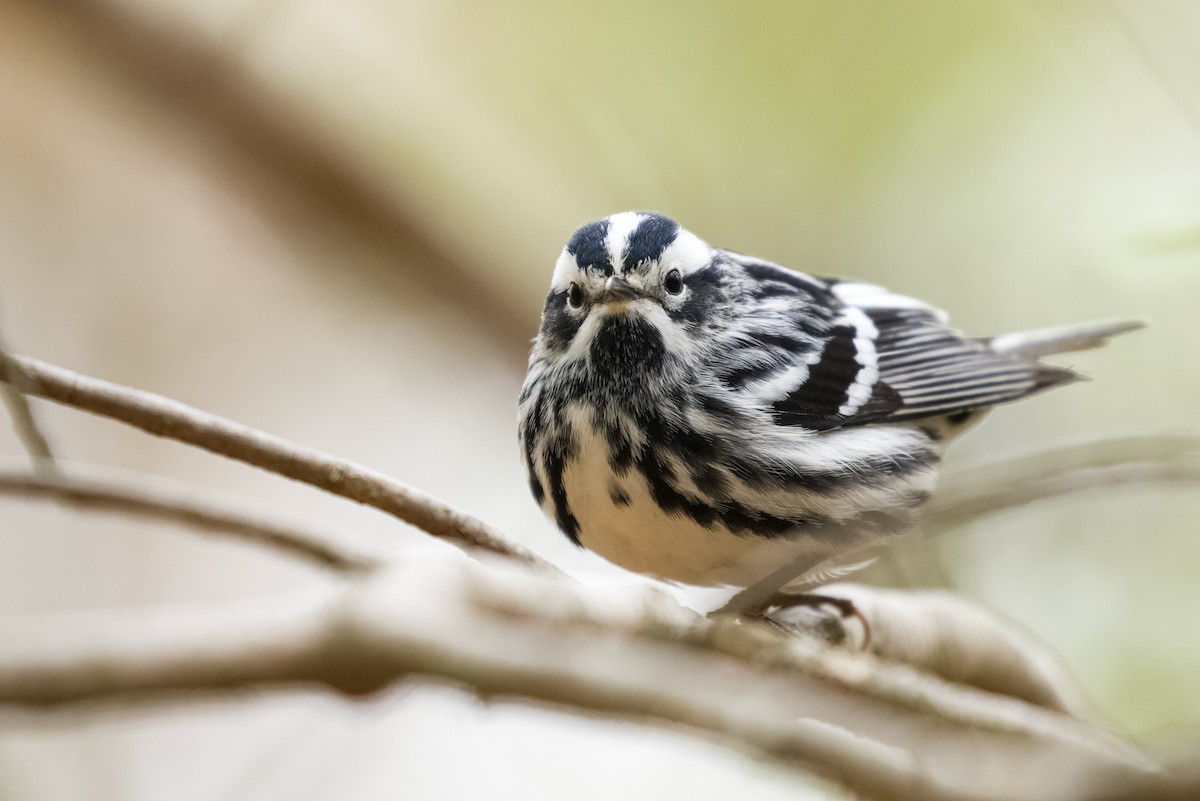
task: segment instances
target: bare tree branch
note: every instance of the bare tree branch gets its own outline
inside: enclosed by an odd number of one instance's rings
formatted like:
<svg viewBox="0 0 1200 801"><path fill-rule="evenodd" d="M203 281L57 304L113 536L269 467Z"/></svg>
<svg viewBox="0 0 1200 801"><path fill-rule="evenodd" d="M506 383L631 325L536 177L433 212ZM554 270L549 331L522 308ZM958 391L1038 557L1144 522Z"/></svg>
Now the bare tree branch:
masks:
<svg viewBox="0 0 1200 801"><path fill-rule="evenodd" d="M1076 492L1145 483L1200 485L1200 437L1181 433L1116 438L1070 447L1052 449L979 467L949 479L931 502L922 519L922 529L929 535L953 529L994 513L1016 508L1038 501Z"/></svg>
<svg viewBox="0 0 1200 801"><path fill-rule="evenodd" d="M788 603L786 594L778 597L776 605L767 611L766 619L785 630L817 637L833 644L853 643L857 651L867 646L872 654L888 661L911 665L950 681L1018 698L1029 703L1070 714L1083 714L1086 704L1056 658L1046 647L1007 621L953 593L935 590L891 590L856 584L832 584L821 587L820 596L849 600L870 630L869 644L857 630L858 617L848 617L835 608L807 603Z"/></svg>
<svg viewBox="0 0 1200 801"><path fill-rule="evenodd" d="M5 383L0 386L0 393L8 409L14 430L29 456L34 469L39 471L54 470L55 466L54 456L46 438L42 433L33 415L23 390L18 388L15 383ZM0 349L0 369L11 375L19 374L7 360L7 356Z"/></svg>
<svg viewBox="0 0 1200 801"><path fill-rule="evenodd" d="M235 459L385 511L429 533L546 567L546 563L481 521L410 486L358 464L293 443L163 397L95 379L27 357L10 356L9 367L0 362L0 381L10 381L20 371L32 378L31 391L41 397L130 424L149 433L181 441ZM1138 483L1200 483L1200 438L1176 434L1122 438L1045 452L996 463L953 478L931 504L922 522L927 534L945 530L984 516L1050 497L1090 489Z"/></svg>
<svg viewBox="0 0 1200 801"><path fill-rule="evenodd" d="M825 650L754 624L712 623L679 607L660 593L590 588L510 565L489 566L447 553L436 558L396 564L353 584L276 602L116 615L86 614L0 624L0 704L48 705L150 692L193 692L314 682L357 695L415 675L440 677L464 684L485 697L513 696L688 727L745 751L804 766L877 799L1066 799L1153 777L1153 767L1143 756L1093 726L1002 697L954 686L862 655Z"/></svg>
<svg viewBox="0 0 1200 801"><path fill-rule="evenodd" d="M0 466L0 495L49 500L75 507L168 522L218 534L246 539L340 572L357 573L380 566L381 560L346 548L336 537L321 534L298 525L286 525L249 510L232 511L226 498L220 504L200 499L196 495L152 487L145 476L135 481L120 481L110 477L38 476Z"/></svg>
<svg viewBox="0 0 1200 801"><path fill-rule="evenodd" d="M25 448L36 471L50 475L58 472L54 456L48 441L37 422L25 395L36 393L37 384L8 354L4 341L0 338L0 375L11 376L10 380L0 384L0 393L8 409L15 432Z"/></svg>
<svg viewBox="0 0 1200 801"><path fill-rule="evenodd" d="M260 468L384 511L433 535L548 568L547 563L505 537L491 526L417 489L354 462L302 446L215 415L210 414L170 399L86 376L36 360L13 355L10 362L35 380L32 391L46 399L126 423L154 435L183 442ZM0 365L0 381L12 381L14 371Z"/></svg>
<svg viewBox="0 0 1200 801"><path fill-rule="evenodd" d="M870 661L773 634L760 626L705 620L658 596L607 595L535 574L457 567L450 573L424 562L419 570L387 570L389 582L370 581L294 614L285 605L258 612L243 607L215 622L205 613L196 619L106 629L98 619L76 629L45 633L21 623L0 632L0 644L13 643L14 650L0 651L0 701L41 705L155 690L215 690L289 682L322 682L345 692L365 692L414 673L463 681L483 694L511 694L589 709L679 723L718 735L747 750L823 765L826 773L883 798L1001 797L978 792L960 748L964 737L993 758L1010 759L1014 770L1044 752L1076 765L1071 784L1082 775L1127 779L1149 768L1141 758L1103 733L1020 704ZM430 532L511 554L510 546L477 536L492 530L410 488L343 460L311 451L161 397L78 375L31 359L13 357L15 364L37 378L40 395L229 456L420 521ZM909 754L913 737L942 755L930 774L912 765L929 765L929 753ZM1066 787L1040 776L1040 791L1027 797L1067 798ZM888 655L904 658L905 623L880 641L894 643ZM969 669L942 665L944 674L971 681ZM276 529L261 541L292 539L294 533ZM1018 751L996 757L999 737ZM729 698L746 699L750 687L754 703L730 705ZM930 662L909 646L909 661ZM795 726L794 717L824 721ZM91 493L87 502L115 502ZM147 640L146 630L170 632ZM466 518L466 536L455 529Z"/></svg>
<svg viewBox="0 0 1200 801"><path fill-rule="evenodd" d="M1081 710L1073 687L1042 647L962 599L944 593L891 591L856 585L828 585L821 593L853 601L871 630L871 652L886 660L912 665L954 682L963 683L1062 711ZM44 478L0 466L0 496L48 500L75 507L156 520L250 541L349 576L378 568L391 560L345 547L335 535L317 532L299 524L284 523L251 509L231 510L229 499L199 498L194 492L156 486L150 476L119 480L111 475L79 477L82 466L75 465L70 477ZM822 608L784 606L773 608L767 619L786 631L857 650L863 649L838 612Z"/></svg>
<svg viewBox="0 0 1200 801"><path fill-rule="evenodd" d="M1004 460L951 477L927 507L921 518L921 531L906 533L905 538L938 534L986 516L1046 499L1086 490L1145 483L1200 485L1200 438L1176 433L1120 438L1041 451L1031 455ZM734 595L719 611L728 614L757 613L787 584L816 566L811 560L783 565L766 578Z"/></svg>
<svg viewBox="0 0 1200 801"><path fill-rule="evenodd" d="M1000 693L1060 711L1080 710L1074 689L1042 647L962 599L943 593L892 591L851 584L826 586L821 593L853 601L873 633L870 651L883 659L919 667L945 679ZM0 466L0 495L54 501L70 506L163 521L213 533L245 539L350 576L381 567L391 560L345 547L337 537L296 524L286 524L252 510L230 510L228 498L220 504L191 492L156 487L141 475L136 481L97 476L79 477L80 465L72 469L72 478L44 478ZM785 604L774 608L766 617L783 630L861 651L864 643L856 643L843 618L835 610L807 607L789 607Z"/></svg>

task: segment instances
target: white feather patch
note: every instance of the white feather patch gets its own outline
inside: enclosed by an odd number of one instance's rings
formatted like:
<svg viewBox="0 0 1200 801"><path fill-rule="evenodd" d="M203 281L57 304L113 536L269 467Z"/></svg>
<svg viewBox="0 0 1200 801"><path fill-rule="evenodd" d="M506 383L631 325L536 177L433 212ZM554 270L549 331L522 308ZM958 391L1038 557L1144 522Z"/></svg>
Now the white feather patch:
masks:
<svg viewBox="0 0 1200 801"><path fill-rule="evenodd" d="M764 401L769 402L779 401L789 396L807 381L810 370L809 363L799 363L774 376L756 381L752 385L754 395ZM815 360L810 358L808 362Z"/></svg>
<svg viewBox="0 0 1200 801"><path fill-rule="evenodd" d="M617 272L620 272L624 254L627 248L630 236L647 216L631 211L614 214L607 218L609 224L605 244L612 264Z"/></svg>
<svg viewBox="0 0 1200 801"><path fill-rule="evenodd" d="M713 250L709 245L687 230L680 227L675 239L663 252L659 260L664 276L670 269L679 269L683 274L687 275L705 266L712 258Z"/></svg>
<svg viewBox="0 0 1200 801"><path fill-rule="evenodd" d="M551 283L551 289L558 291L564 290L579 277L579 268L575 258L565 248L556 261Z"/></svg>
<svg viewBox="0 0 1200 801"><path fill-rule="evenodd" d="M858 308L848 307L845 312L845 319L854 326L856 333L854 341L856 352L856 360L860 368L853 382L847 389L847 400L839 408L839 414L848 417L858 411L871 397L875 385L879 380L878 358L874 343L878 331L870 317Z"/></svg>

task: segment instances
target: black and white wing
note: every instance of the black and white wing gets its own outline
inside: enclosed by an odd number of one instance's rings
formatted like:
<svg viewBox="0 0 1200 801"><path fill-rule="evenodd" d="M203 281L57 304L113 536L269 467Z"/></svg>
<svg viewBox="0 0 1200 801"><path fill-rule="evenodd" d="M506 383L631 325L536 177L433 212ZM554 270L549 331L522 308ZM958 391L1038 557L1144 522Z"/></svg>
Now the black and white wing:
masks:
<svg viewBox="0 0 1200 801"><path fill-rule="evenodd" d="M873 285L851 282L831 282L831 291L849 307L861 310L875 327L874 345L879 365L880 384L899 398L899 405L885 417L887 422L910 420L981 408L1012 401L1080 377L1069 369L1041 363L1024 352L994 348L990 339L965 337L946 325L945 315L932 307Z"/></svg>
<svg viewBox="0 0 1200 801"><path fill-rule="evenodd" d="M989 340L966 338L946 326L945 315L926 304L870 284L816 278L744 256L729 253L729 257L744 268L750 281L749 304L732 358L717 377L758 404L771 408L780 424L824 430L867 423L899 422L943 415L1003 403L1076 378L1073 371L1043 364L1021 353L992 349Z"/></svg>

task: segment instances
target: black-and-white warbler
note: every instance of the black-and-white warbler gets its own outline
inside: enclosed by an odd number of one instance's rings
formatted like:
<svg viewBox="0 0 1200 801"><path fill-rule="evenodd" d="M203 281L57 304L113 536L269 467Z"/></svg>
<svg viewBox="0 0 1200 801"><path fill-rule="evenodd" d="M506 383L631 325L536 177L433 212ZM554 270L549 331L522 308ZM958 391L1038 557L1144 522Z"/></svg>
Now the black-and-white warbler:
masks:
<svg viewBox="0 0 1200 801"><path fill-rule="evenodd" d="M1096 346L1138 323L1100 324L976 339L947 328L944 314L924 303L866 283L811 276L729 251L716 249L662 215L626 211L583 226L570 238L556 265L520 398L519 433L533 496L568 538L625 568L688 584L749 586L788 563L823 573L861 558L864 552L907 528L933 489L943 446L984 410L1078 378L1072 370L1040 363L1041 356Z"/></svg>

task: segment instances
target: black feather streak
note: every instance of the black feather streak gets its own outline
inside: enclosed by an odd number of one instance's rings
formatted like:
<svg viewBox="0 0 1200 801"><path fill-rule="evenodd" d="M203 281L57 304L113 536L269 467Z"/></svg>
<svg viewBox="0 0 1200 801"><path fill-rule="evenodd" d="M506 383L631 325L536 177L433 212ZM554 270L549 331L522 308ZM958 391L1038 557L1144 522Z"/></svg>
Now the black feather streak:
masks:
<svg viewBox="0 0 1200 801"><path fill-rule="evenodd" d="M758 331L748 331L746 335L761 345L778 348L792 353L801 354L808 352L813 346L801 339L785 335Z"/></svg>
<svg viewBox="0 0 1200 801"><path fill-rule="evenodd" d="M849 325L838 325L831 330L819 360L811 366L807 380L793 393L772 405L779 423L787 425L799 425L820 430L842 424L847 418L838 411L848 398L848 391L861 369L856 359L855 330Z"/></svg>
<svg viewBox="0 0 1200 801"><path fill-rule="evenodd" d="M801 292L810 296L821 295L823 300L830 301L831 295L824 284L814 278L780 266L766 262L748 261L741 261L743 267L749 275L757 280L765 283L772 282L788 285Z"/></svg>
<svg viewBox="0 0 1200 801"><path fill-rule="evenodd" d="M609 229L609 223L607 218L583 225L575 232L566 245L566 249L575 259L580 268L584 270L594 270L604 272L606 266L610 274L612 269L605 242Z"/></svg>
<svg viewBox="0 0 1200 801"><path fill-rule="evenodd" d="M563 291L556 292L552 291L547 297L542 316L541 332L543 336L543 341L549 350L562 350L568 347L583 322L582 316L571 314L567 306L567 293Z"/></svg>
<svg viewBox="0 0 1200 801"><path fill-rule="evenodd" d="M625 476L634 463L634 457L631 440L625 435L624 429L618 425L610 425L605 428L608 448L608 461L616 476Z"/></svg>
<svg viewBox="0 0 1200 801"><path fill-rule="evenodd" d="M584 360L554 377L553 388L542 386L524 423L523 442L532 491L540 503L549 495L558 528L578 545L582 526L571 510L563 478L565 470L579 455L567 411L571 404L588 404L595 429L603 434L612 474L606 490L615 506L631 504L629 481L643 480L652 500L668 514L684 516L704 527L722 526L735 534L771 538L795 536L844 536L844 528L816 515L777 516L745 507L733 499L737 485L764 491L796 489L818 493L843 492L854 487L880 486L933 467L939 459L931 447L863 460L841 468L818 469L756 462L738 439L747 414L718 388L706 389L667 352L664 339L654 322L629 312L604 318ZM785 368L824 345L821 359L810 367L807 389L777 406L779 422L806 425L835 416L858 372L853 326L833 324L844 307L822 281L768 264L749 262L722 252L708 265L684 278L689 291L678 308L667 310L670 317L693 332L712 319L724 298L729 265L736 262L755 280L749 294L761 300L789 295L796 299L787 329L754 325L734 367L716 375L724 385L735 389ZM642 222L631 236L621 265L627 270L659 257L679 232L674 222L655 214ZM567 247L584 269L611 269L604 243L609 224L603 221L580 228ZM543 317L543 337L554 346L566 347L578 332L578 320L567 315L565 293L550 294ZM877 318L895 318L896 327L910 331L924 320L905 313L888 311ZM863 525L896 526L894 515L871 512L863 517ZM881 382L878 386L882 408L893 409L901 397ZM708 416L715 425L696 428L695 415ZM636 445L626 431L637 431ZM532 469L539 456L541 471Z"/></svg>
<svg viewBox="0 0 1200 801"><path fill-rule="evenodd" d="M724 399L706 392L702 392L698 394L699 407L717 419L721 423L730 430L737 430L743 422L742 413L732 404Z"/></svg>
<svg viewBox="0 0 1200 801"><path fill-rule="evenodd" d="M545 498L545 490L537 475L534 462L534 453L536 445L538 432L544 430L545 425L544 414L545 407L544 394L539 393L528 416L523 422L523 429L521 433L522 449L530 488L537 504L541 506ZM521 394L521 403L525 402L536 388L537 383L530 383L523 390Z"/></svg>
<svg viewBox="0 0 1200 801"><path fill-rule="evenodd" d="M545 461L545 467L548 480L550 484L550 493L554 505L556 522L560 530L576 545L581 545L579 537L579 524L570 508L563 479L567 458L566 454L560 451L554 450L547 454Z"/></svg>
<svg viewBox="0 0 1200 801"><path fill-rule="evenodd" d="M527 459L528 477L528 482L533 496L537 505L541 506L545 498L545 490L533 469L532 459Z"/></svg>
<svg viewBox="0 0 1200 801"><path fill-rule="evenodd" d="M647 263L658 260L667 247L675 240L680 227L674 220L658 214L649 213L630 234L622 260L622 271L628 273Z"/></svg>
<svg viewBox="0 0 1200 801"><path fill-rule="evenodd" d="M678 308L666 308L668 314L673 320L681 322L688 328L693 330L711 317L723 297L723 279L721 271L713 262L685 277L685 285L688 289L687 295Z"/></svg>

